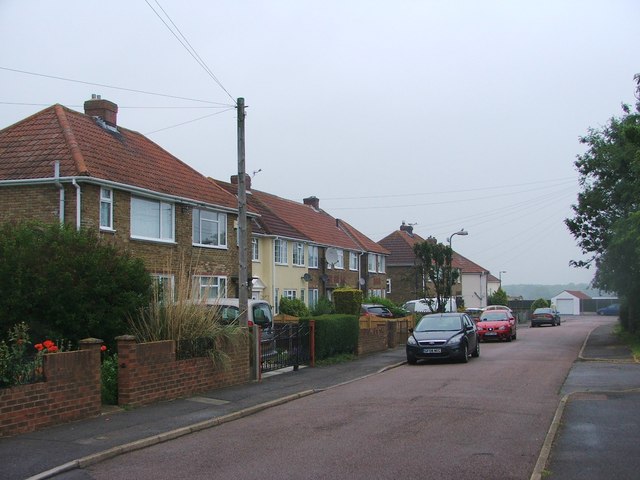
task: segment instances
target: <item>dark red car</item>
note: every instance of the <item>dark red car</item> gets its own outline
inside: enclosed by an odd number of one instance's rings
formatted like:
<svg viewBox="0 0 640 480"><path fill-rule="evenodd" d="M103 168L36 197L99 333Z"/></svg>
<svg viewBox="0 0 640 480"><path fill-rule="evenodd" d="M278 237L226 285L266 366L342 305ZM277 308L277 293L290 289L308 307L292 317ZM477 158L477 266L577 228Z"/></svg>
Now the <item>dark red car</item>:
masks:
<svg viewBox="0 0 640 480"><path fill-rule="evenodd" d="M509 342L517 338L517 322L511 311L507 310L488 310L483 312L477 325L478 329L478 334L481 341L492 340L504 340Z"/></svg>

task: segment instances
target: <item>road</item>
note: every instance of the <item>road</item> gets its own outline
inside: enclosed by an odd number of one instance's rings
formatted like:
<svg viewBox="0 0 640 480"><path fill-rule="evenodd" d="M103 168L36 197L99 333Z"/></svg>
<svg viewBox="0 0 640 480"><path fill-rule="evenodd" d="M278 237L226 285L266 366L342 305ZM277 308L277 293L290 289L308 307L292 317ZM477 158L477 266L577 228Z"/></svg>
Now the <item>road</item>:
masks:
<svg viewBox="0 0 640 480"><path fill-rule="evenodd" d="M425 479L529 479L560 399L560 389L589 331L602 320L597 317L577 317L566 320L560 327L529 328L522 324L516 341L509 343L482 343L480 357L465 364L430 364L406 365L279 406L240 420L115 458L56 478L73 479L112 479L116 478L159 479L366 479L416 478Z"/></svg>

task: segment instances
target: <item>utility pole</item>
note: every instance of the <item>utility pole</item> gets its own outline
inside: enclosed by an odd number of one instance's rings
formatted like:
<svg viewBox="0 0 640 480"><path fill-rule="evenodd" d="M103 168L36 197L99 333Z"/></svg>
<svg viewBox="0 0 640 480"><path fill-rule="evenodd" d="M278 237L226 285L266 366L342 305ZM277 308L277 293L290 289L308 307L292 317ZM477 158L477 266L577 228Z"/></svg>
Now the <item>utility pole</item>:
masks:
<svg viewBox="0 0 640 480"><path fill-rule="evenodd" d="M248 271L247 260L248 256L247 251L247 210L246 193L245 170L245 109L244 98L237 98L237 120L238 176L238 247L239 275L238 279L239 317L239 324L246 327L248 323L247 311L248 307Z"/></svg>

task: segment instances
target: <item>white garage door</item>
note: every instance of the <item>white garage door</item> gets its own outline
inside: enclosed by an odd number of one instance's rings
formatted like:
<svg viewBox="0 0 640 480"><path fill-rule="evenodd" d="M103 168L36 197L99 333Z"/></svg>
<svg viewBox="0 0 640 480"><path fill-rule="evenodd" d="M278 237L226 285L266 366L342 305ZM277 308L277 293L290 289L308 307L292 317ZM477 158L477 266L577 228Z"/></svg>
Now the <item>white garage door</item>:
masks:
<svg viewBox="0 0 640 480"><path fill-rule="evenodd" d="M557 300L557 304L556 306L558 311L561 315L564 314L573 315L574 313L574 300L570 299L559 299Z"/></svg>

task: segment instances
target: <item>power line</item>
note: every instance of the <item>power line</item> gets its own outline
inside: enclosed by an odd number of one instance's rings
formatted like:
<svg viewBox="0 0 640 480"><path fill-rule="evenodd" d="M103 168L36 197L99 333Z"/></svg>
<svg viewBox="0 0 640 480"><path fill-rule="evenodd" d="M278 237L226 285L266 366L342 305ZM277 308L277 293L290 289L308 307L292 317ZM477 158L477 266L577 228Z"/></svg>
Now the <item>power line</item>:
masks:
<svg viewBox="0 0 640 480"><path fill-rule="evenodd" d="M223 108L228 110L230 107L229 105L223 106L153 106L128 106L118 105L118 109L223 109ZM47 107L52 104L46 103L39 103L17 102L12 102L0 101L1 105L31 106L40 106ZM75 108L83 108L85 105L75 105L65 104L65 106Z"/></svg>
<svg viewBox="0 0 640 480"><path fill-rule="evenodd" d="M235 105L235 100L231 94L226 89L207 65L190 43L186 37L160 4L157 0L154 1L178 33L176 33L155 9L148 0L144 0L147 4L179 42L192 57L205 71L214 81L231 99Z"/></svg>
<svg viewBox="0 0 640 480"><path fill-rule="evenodd" d="M217 102L178 96L158 93L141 90L115 86L98 83L79 80L62 77L39 73L9 68L0 66L0 70L10 71L27 75L37 76L52 79L77 83L94 86L143 94L148 95L184 100L204 103L208 103L214 105L219 105L227 107L231 105Z"/></svg>
<svg viewBox="0 0 640 480"><path fill-rule="evenodd" d="M163 131L174 128L191 123L217 115L224 113L231 110L235 110L235 107L228 107L227 109L194 119L177 124L159 129L145 133L144 135L150 135L158 132Z"/></svg>

